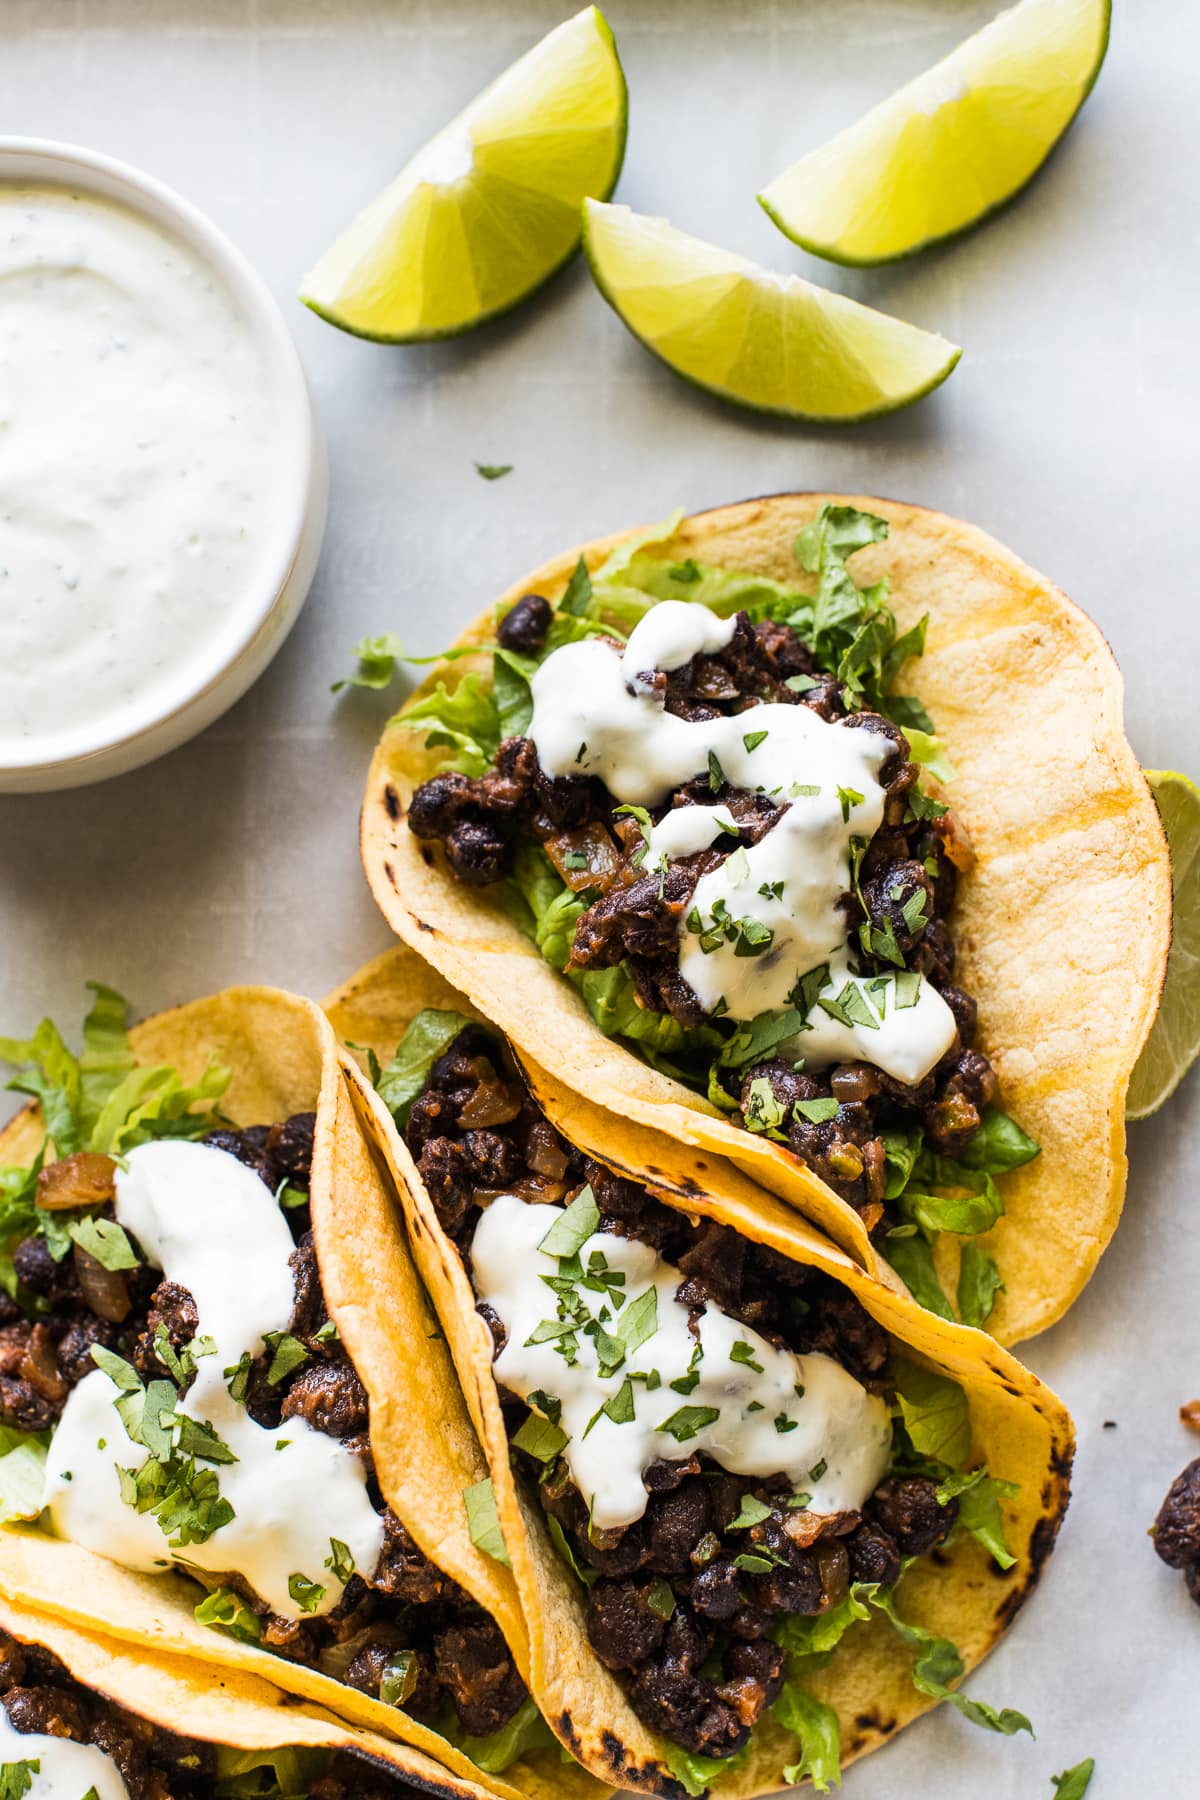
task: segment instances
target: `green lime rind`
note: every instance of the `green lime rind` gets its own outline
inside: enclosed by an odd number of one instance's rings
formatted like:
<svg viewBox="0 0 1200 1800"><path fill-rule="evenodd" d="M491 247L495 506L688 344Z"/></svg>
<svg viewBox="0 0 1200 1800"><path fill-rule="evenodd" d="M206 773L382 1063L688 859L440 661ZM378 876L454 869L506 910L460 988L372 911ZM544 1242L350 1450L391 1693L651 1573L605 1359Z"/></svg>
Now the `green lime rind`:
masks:
<svg viewBox="0 0 1200 1800"><path fill-rule="evenodd" d="M824 261L849 268L875 268L906 261L935 246L948 245L968 236L1009 208L1041 174L1071 128L1093 91L1105 62L1111 38L1112 0L1103 0L1102 34L1094 64L1075 106L1048 143L1042 156L1006 191L963 223L946 231L927 234L902 249L871 255L850 253L831 240L815 236L791 224L769 197L769 188L756 193L757 202L777 229L794 244Z"/></svg>
<svg viewBox="0 0 1200 1800"><path fill-rule="evenodd" d="M1173 771L1146 770L1146 777L1158 805L1167 837L1172 867L1173 919L1172 940L1158 1013L1131 1079L1126 1102L1127 1118L1142 1119L1157 1111L1174 1092L1200 1055L1200 789L1190 778Z"/></svg>
<svg viewBox="0 0 1200 1800"><path fill-rule="evenodd" d="M526 286L493 307L488 307L458 323L444 327L419 328L402 331L383 331L369 328L335 306L323 302L304 289L313 276L306 276L298 297L304 306L325 322L365 341L396 345L436 342L456 339L507 316L541 292L577 258L582 243L582 229L551 264L537 270ZM607 201L615 190L622 171L628 140L628 85L612 27L598 7L591 8L600 39L608 53L618 88L618 104L614 119L613 153L609 170L593 197ZM421 154L418 150L406 168Z"/></svg>
<svg viewBox="0 0 1200 1800"><path fill-rule="evenodd" d="M597 249L589 211L589 202L583 204L583 246L597 290L641 346L690 386L736 408L763 416L783 418L800 424L853 425L888 416L920 401L941 386L955 369L963 353L961 347L946 342L948 355L926 380L878 405L851 412L818 411L785 404L773 405L741 395L715 382L710 382L673 362L662 349L630 320L605 273ZM911 326L913 334L932 339L933 335Z"/></svg>

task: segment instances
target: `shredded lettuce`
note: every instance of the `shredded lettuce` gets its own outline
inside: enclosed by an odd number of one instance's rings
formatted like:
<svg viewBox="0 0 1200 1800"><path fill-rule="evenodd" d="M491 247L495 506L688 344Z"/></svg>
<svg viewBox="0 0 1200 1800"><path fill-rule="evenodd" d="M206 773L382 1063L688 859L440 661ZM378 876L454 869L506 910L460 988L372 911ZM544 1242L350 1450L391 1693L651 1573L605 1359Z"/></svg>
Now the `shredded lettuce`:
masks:
<svg viewBox="0 0 1200 1800"><path fill-rule="evenodd" d="M832 1707L816 1698L796 1682L788 1682L771 1710L776 1720L801 1740L801 1755L797 1761L782 1770L782 1780L789 1784L798 1784L806 1778L811 1779L815 1793L828 1793L832 1787L841 1787L840 1746L840 1726L838 1716Z"/></svg>
<svg viewBox="0 0 1200 1800"><path fill-rule="evenodd" d="M219 1800L305 1800L314 1782L327 1772L333 1761L333 1751L293 1748L257 1751L241 1751L222 1746L216 1752L216 1786L214 1791Z"/></svg>
<svg viewBox="0 0 1200 1800"><path fill-rule="evenodd" d="M216 1122L211 1110L197 1115L194 1106L218 1099L228 1085L230 1073L211 1061L198 1082L188 1085L170 1066L138 1066L129 1045L127 1025L128 1003L114 989L89 982L95 999L83 1025L84 1050L78 1057L69 1050L53 1021L43 1019L30 1039L0 1038L0 1060L26 1065L7 1085L40 1101L47 1135L59 1157L82 1150L119 1155L138 1144L162 1136L200 1136Z"/></svg>
<svg viewBox="0 0 1200 1800"><path fill-rule="evenodd" d="M473 778L485 774L492 764L501 739L500 715L492 688L485 688L479 672L468 672L450 690L444 681L438 681L432 691L411 703L392 723L424 734L426 748L444 748L450 753L439 761L442 767L457 769Z"/></svg>
<svg viewBox="0 0 1200 1800"><path fill-rule="evenodd" d="M981 1329L991 1316L999 1293L1005 1289L994 1257L972 1238L962 1246L956 1296L959 1316L963 1323Z"/></svg>
<svg viewBox="0 0 1200 1800"><path fill-rule="evenodd" d="M939 1702L949 1702L968 1722L1007 1736L1022 1730L1034 1736L1030 1720L1017 1710L1006 1708L1000 1710L950 1688L948 1684L964 1675L965 1666L958 1650L949 1640L938 1637L923 1627L903 1621L897 1613L893 1591L875 1584L856 1584L856 1592L886 1617L898 1635L906 1642L917 1646L919 1652L912 1670L913 1683L918 1692Z"/></svg>
<svg viewBox="0 0 1200 1800"><path fill-rule="evenodd" d="M26 1435L6 1427L0 1427L0 1523L36 1518L42 1509L45 1478L45 1467L49 1435Z"/></svg>
<svg viewBox="0 0 1200 1800"><path fill-rule="evenodd" d="M667 1740L665 1747L665 1758L672 1773L685 1789L689 1796L703 1796L724 1775L743 1769L748 1762L750 1754L749 1744L731 1757L720 1759L689 1751Z"/></svg>
<svg viewBox="0 0 1200 1800"><path fill-rule="evenodd" d="M950 1378L894 1355L889 1365L889 1376L907 1437L916 1453L956 1471L964 1467L971 1453L972 1439L968 1401L962 1388Z"/></svg>
<svg viewBox="0 0 1200 1800"><path fill-rule="evenodd" d="M921 1234L915 1224L905 1224L886 1232L878 1241L877 1247L920 1305L948 1321L954 1321L954 1311L941 1285L935 1268L931 1241Z"/></svg>
<svg viewBox="0 0 1200 1800"><path fill-rule="evenodd" d="M494 1733L480 1737L454 1733L457 1744L476 1766L486 1773L501 1774L527 1753L542 1748L557 1748L557 1742L531 1698L525 1700L509 1722Z"/></svg>
<svg viewBox="0 0 1200 1800"><path fill-rule="evenodd" d="M373 1071L373 1083L401 1130L406 1125L412 1105L424 1088L433 1064L450 1046L471 1021L465 1016L453 1010L424 1009L413 1018L388 1065Z"/></svg>
<svg viewBox="0 0 1200 1800"><path fill-rule="evenodd" d="M374 690L381 690L389 686L396 674L398 665L404 658L403 640L393 631L375 636L362 637L353 647L352 652L358 663L356 674L331 683L331 692L336 694L350 687Z"/></svg>

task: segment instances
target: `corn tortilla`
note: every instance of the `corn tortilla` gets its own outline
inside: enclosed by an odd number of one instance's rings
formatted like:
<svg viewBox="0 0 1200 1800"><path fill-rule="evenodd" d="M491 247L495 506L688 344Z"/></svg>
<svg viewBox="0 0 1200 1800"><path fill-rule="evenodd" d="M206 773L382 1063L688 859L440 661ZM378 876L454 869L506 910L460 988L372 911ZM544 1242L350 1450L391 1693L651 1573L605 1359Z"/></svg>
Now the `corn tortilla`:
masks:
<svg viewBox="0 0 1200 1800"><path fill-rule="evenodd" d="M170 1064L194 1082L213 1058L232 1073L220 1110L237 1125L276 1122L303 1110L316 1112L310 1212L327 1306L367 1389L376 1472L385 1497L423 1552L498 1621L524 1678L530 1661L526 1629L512 1576L471 1544L461 1500L462 1488L484 1477L486 1467L396 1216L356 1121L329 1023L314 1002L267 987L241 987L153 1016L131 1030L131 1047L139 1062ZM455 1745L421 1722L326 1675L196 1622L197 1584L183 1575L137 1573L31 1526L0 1526L0 1593L7 1599L139 1647L141 1653L208 1664L204 1680L269 1683L385 1740L392 1739L443 1770L453 1792L496 1795L500 1800L593 1794L596 1786L552 1751L536 1752L502 1776L484 1775ZM0 1165L28 1163L43 1135L36 1109L26 1108L0 1134ZM347 1228L352 1186L379 1190L380 1240L359 1242ZM385 1355L372 1355L380 1306L389 1322Z"/></svg>
<svg viewBox="0 0 1200 1800"><path fill-rule="evenodd" d="M791 552L797 534L825 503L856 506L888 520L889 539L855 554L855 577L865 584L888 574L900 630L930 614L925 654L905 675L931 712L957 776L949 795L975 846L975 871L961 883L954 921L960 981L979 1002L979 1044L1001 1078L1003 1103L1041 1147L1041 1155L1004 1179L1006 1214L981 1242L996 1256L1005 1285L989 1327L1000 1342L1017 1343L1057 1321L1086 1283L1118 1222L1126 1184L1124 1105L1129 1079L1156 1012L1171 935L1170 855L1152 797L1123 731L1121 674L1100 631L1064 594L979 529L938 512L869 497L787 493L716 509L685 520L661 554L772 576L799 590L809 584ZM404 824L411 793L435 766L418 732L392 724L375 750L362 807L361 849L369 882L388 923L505 1032L523 1058L548 1068L622 1120L653 1128L672 1141L667 1182L683 1195L698 1178L698 1160L719 1153L802 1211L883 1281L893 1280L855 1213L785 1147L739 1128L698 1096L601 1034L573 986L555 972L485 890L464 888ZM496 602L501 611L530 590L557 602L581 553L594 570L626 533L571 550L524 577ZM417 693L476 668L487 675L490 658L434 665ZM956 1284L959 1240L942 1237L937 1260L948 1292ZM483 643L494 633L491 609L458 642Z"/></svg>
<svg viewBox="0 0 1200 1800"><path fill-rule="evenodd" d="M671 1148L659 1133L621 1124L541 1069L533 1073L538 1098L558 1128L660 1198L697 1216L712 1218L842 1281L913 1359L958 1381L968 1395L976 1459L1020 1488L1003 1510L1015 1566L1002 1576L977 1544L966 1539L910 1570L901 1589L901 1613L956 1643L969 1670L986 1654L1027 1598L1052 1547L1068 1497L1073 1434L1070 1418L1056 1397L986 1334L946 1323L871 1277L787 1205L762 1191L719 1155L705 1161L706 1182L684 1200L658 1180L654 1157ZM393 1174L415 1259L442 1321L476 1430L488 1457L504 1536L530 1637L530 1688L546 1717L596 1776L614 1783L680 1799L684 1791L665 1766L663 1742L637 1719L616 1680L589 1651L581 1590L549 1542L539 1506L515 1482L492 1367L493 1344L457 1250L446 1237L396 1126L353 1057L370 1048L385 1062L411 1019L427 1006L481 1015L415 953L400 947L375 960L325 1002L337 1035L359 1048L344 1055L361 1117ZM929 1706L910 1683L911 1654L881 1620L873 1619L855 1629L828 1669L812 1677L812 1691L839 1712L845 1762L874 1749ZM768 1718L756 1731L751 1763L721 1781L722 1800L739 1800L779 1788L781 1768L796 1757L796 1740ZM385 1195L374 1186L355 1188L355 1238L367 1242L382 1232Z"/></svg>

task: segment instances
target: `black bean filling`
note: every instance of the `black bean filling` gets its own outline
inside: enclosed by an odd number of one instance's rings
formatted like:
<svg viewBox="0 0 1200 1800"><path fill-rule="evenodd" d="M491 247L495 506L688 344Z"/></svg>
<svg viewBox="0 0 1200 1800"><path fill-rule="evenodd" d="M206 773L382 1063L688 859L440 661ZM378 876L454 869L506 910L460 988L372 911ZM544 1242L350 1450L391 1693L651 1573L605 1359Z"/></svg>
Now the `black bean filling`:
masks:
<svg viewBox="0 0 1200 1800"><path fill-rule="evenodd" d="M977 1129L998 1085L988 1059L974 1048L977 1004L954 983L955 945L947 922L966 852L950 815L932 819L915 816L911 798L918 774L902 729L877 713L850 711L845 690L833 676L817 672L810 649L790 628L767 620L754 626L742 612L728 647L652 678L667 711L688 720L743 713L762 702L805 705L822 717L883 735L892 745L878 775L886 793L884 822L862 857L857 885L841 902L859 963L866 972L893 973L898 963L925 976L949 1004L958 1028L954 1043L932 1072L916 1086L903 1085L866 1062L838 1064L816 1075L797 1074L789 1060L768 1060L726 1079L744 1124L753 1081L767 1080L781 1113L777 1128L798 1157L876 1228L884 1216L884 1130L920 1122L932 1150L957 1155ZM665 877L641 871L642 832L598 779L550 778L542 771L532 739L502 741L492 770L477 779L455 772L440 773L416 788L408 811L408 826L419 839L441 842L450 871L468 886L490 885L508 874L518 842L539 842L568 886L591 901L575 928L570 970L628 966L640 1005L694 1028L709 1018L678 966L678 935L698 880L740 847L757 842L785 811L765 796L700 778L652 813L656 820L678 803L724 801L740 826L737 837L669 865ZM528 594L499 626L499 643L530 655L541 649L552 614L544 598ZM815 1124L795 1110L795 1102L833 1097L839 1103L836 1116ZM799 693L785 684L797 676L812 682ZM861 946L860 927L867 924L869 949Z"/></svg>
<svg viewBox="0 0 1200 1800"><path fill-rule="evenodd" d="M415 1653L415 1679L404 1708L433 1724L451 1708L465 1732L484 1736L506 1725L526 1696L499 1627L425 1557L383 1499L374 1475L366 1392L329 1322L306 1204L283 1209L297 1246L290 1257L295 1299L289 1330L307 1354L286 1376L270 1382L270 1350L249 1367L244 1404L257 1423L272 1428L295 1416L345 1444L365 1465L371 1502L383 1518L385 1537L380 1563L369 1578L353 1573L336 1608L326 1616L292 1619L275 1615L236 1574L224 1578L260 1621L262 1645L288 1660L321 1668L374 1697L389 1666L403 1650ZM143 1263L131 1271L105 1271L77 1245L62 1261L54 1261L46 1237L37 1232L18 1243L12 1256L29 1313L0 1293L0 1423L24 1431L52 1430L73 1387L96 1367L90 1348L100 1344L131 1361L145 1382L172 1377L155 1349L162 1330L177 1358L198 1332L197 1310L190 1292ZM314 1116L304 1113L276 1126L214 1131L206 1140L252 1168L275 1193L285 1184L306 1193L310 1179ZM66 1159L44 1173L40 1191L45 1198L96 1194L113 1175L109 1159L85 1155ZM97 1216L114 1216L111 1202Z"/></svg>
<svg viewBox="0 0 1200 1800"><path fill-rule="evenodd" d="M793 1485L781 1475L764 1481L728 1474L705 1455L647 1470L644 1517L624 1529L589 1533L587 1508L562 1457L549 1467L516 1452L546 1514L559 1524L577 1562L589 1572L588 1634L597 1657L619 1675L639 1718L691 1751L723 1758L738 1751L765 1707L779 1695L785 1673L785 1654L770 1634L785 1615L814 1616L838 1603L852 1581L895 1582L903 1558L925 1553L943 1541L957 1517L957 1502L939 1506L933 1480L897 1475L882 1482L862 1511L819 1517L786 1506ZM886 1393L887 1336L851 1293L834 1280L712 1222L697 1222L653 1200L642 1186L585 1157L553 1129L491 1037L472 1026L433 1065L426 1088L412 1105L405 1136L443 1225L467 1263L482 1204L503 1190L533 1201L566 1202L587 1182L591 1185L604 1229L649 1244L685 1276L676 1296L698 1317L711 1303L793 1352L829 1354L874 1391ZM749 1495L769 1509L751 1528L732 1529ZM525 1415L524 1403L510 1395L503 1399L512 1431ZM499 1352L506 1338L499 1318L482 1303ZM770 1566L764 1573L737 1562L747 1555Z"/></svg>
<svg viewBox="0 0 1200 1800"><path fill-rule="evenodd" d="M0 1701L15 1732L62 1738L97 1748L113 1760L132 1800L211 1800L218 1788L215 1748L208 1742L182 1737L131 1712L74 1679L63 1663L47 1649L18 1640L0 1629ZM309 1800L416 1800L416 1791L406 1782L374 1769L349 1753L340 1753L308 1789Z"/></svg>
<svg viewBox="0 0 1200 1800"><path fill-rule="evenodd" d="M1189 1463L1173 1483L1159 1511L1153 1530L1153 1541L1157 1554L1168 1566L1182 1572L1189 1596L1200 1607L1200 1457Z"/></svg>

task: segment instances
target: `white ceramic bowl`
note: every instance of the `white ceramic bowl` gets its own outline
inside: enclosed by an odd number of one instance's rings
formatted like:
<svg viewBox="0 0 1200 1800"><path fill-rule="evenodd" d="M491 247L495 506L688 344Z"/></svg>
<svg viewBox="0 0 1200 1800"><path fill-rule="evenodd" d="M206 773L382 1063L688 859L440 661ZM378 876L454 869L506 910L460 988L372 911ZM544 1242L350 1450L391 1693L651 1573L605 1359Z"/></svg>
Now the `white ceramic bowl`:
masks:
<svg viewBox="0 0 1200 1800"><path fill-rule="evenodd" d="M0 182L63 186L120 203L183 241L231 291L257 339L278 409L276 485L256 581L233 609L234 625L206 655L198 655L171 688L125 710L118 724L109 724L58 753L44 741L18 747L0 731L0 793L43 791L79 786L132 770L175 748L213 722L246 692L280 648L306 597L317 565L326 517L327 469L323 440L299 356L282 313L262 280L229 239L187 200L142 171L90 150L39 139L0 136Z"/></svg>

